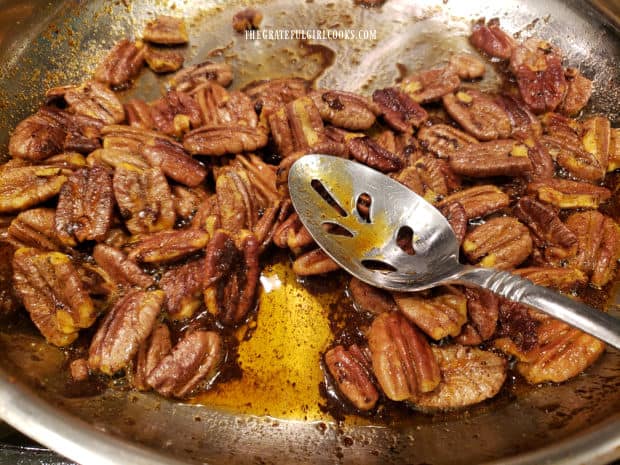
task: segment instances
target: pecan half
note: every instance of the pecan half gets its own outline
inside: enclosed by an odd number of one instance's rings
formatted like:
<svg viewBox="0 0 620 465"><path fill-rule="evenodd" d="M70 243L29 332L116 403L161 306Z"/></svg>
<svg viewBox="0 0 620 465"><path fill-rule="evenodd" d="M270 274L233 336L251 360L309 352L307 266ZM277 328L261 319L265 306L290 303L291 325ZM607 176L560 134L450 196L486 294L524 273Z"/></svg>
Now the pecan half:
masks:
<svg viewBox="0 0 620 465"><path fill-rule="evenodd" d="M477 345L488 339L494 334L497 324L499 312L499 299L496 294L486 290L478 289L466 288L465 293L467 300L467 304L468 322L464 325L460 334L455 338L456 342L466 345Z"/></svg>
<svg viewBox="0 0 620 465"><path fill-rule="evenodd" d="M172 346L170 332L166 324L160 323L155 327L146 341L141 344L130 373L131 385L138 390L145 391L150 389L146 381L147 377L166 355L170 353Z"/></svg>
<svg viewBox="0 0 620 465"><path fill-rule="evenodd" d="M250 98L245 94L239 91L229 92L214 81L200 85L190 93L197 103L200 109L203 125L208 126L240 125L252 128L257 127L258 120L254 106Z"/></svg>
<svg viewBox="0 0 620 465"><path fill-rule="evenodd" d="M365 136L350 139L347 144L348 149L353 158L360 162L385 173L400 170L403 166L403 162L398 156L385 149L371 138Z"/></svg>
<svg viewBox="0 0 620 465"><path fill-rule="evenodd" d="M147 384L163 396L182 398L197 388L202 381L211 378L224 356L221 337L217 333L210 331L190 331L184 336L148 375L146 379Z"/></svg>
<svg viewBox="0 0 620 465"><path fill-rule="evenodd" d="M363 130L368 129L375 123L376 115L380 110L366 98L360 95L349 92L328 90L319 90L310 95L318 109L322 119L338 127L351 130Z"/></svg>
<svg viewBox="0 0 620 465"><path fill-rule="evenodd" d="M215 81L220 85L225 87L229 85L232 80L232 69L230 65L226 63L216 63L207 61L202 63L185 68L178 72L170 79L169 83L170 87L180 92L188 92L202 84L211 81Z"/></svg>
<svg viewBox="0 0 620 465"><path fill-rule="evenodd" d="M463 129L478 139L483 141L510 137L512 128L508 114L490 97L481 92L471 89L465 89L457 92L444 95L442 99L445 108L452 118L458 122Z"/></svg>
<svg viewBox="0 0 620 465"><path fill-rule="evenodd" d="M70 176L61 189L55 217L55 228L57 236L64 245L75 246L79 242L88 240L101 241L107 234L112 224L114 201L111 175L105 167L95 166L90 169L86 168L80 169Z"/></svg>
<svg viewBox="0 0 620 465"><path fill-rule="evenodd" d="M205 265L203 260L193 260L179 267L168 270L163 275L160 281L160 285L166 294L166 301L168 312L171 318L176 320L180 320L192 317L201 304L205 279L204 275L205 271Z"/></svg>
<svg viewBox="0 0 620 465"><path fill-rule="evenodd" d="M345 149L339 144L328 139L325 134L323 122L319 111L311 97L302 97L287 104L268 116L268 119L274 141L281 156L285 158L296 152L302 152L306 153L313 151L331 154L345 153Z"/></svg>
<svg viewBox="0 0 620 465"><path fill-rule="evenodd" d="M47 208L37 208L26 210L20 213L10 224L7 231L7 241L17 247L34 247L42 250L51 251L55 251L62 248L62 244L56 234L54 227L54 219L55 213L53 209Z"/></svg>
<svg viewBox="0 0 620 465"><path fill-rule="evenodd" d="M460 85L460 80L457 74L453 71L451 67L423 71L404 78L399 85L402 90L407 94L416 102L422 104L438 100L445 95L454 92Z"/></svg>
<svg viewBox="0 0 620 465"><path fill-rule="evenodd" d="M273 241L275 234L279 227L287 217L291 208L290 200L279 202L273 206L267 208L252 229L252 233L255 235L259 245L259 255L266 251Z"/></svg>
<svg viewBox="0 0 620 465"><path fill-rule="evenodd" d="M16 292L23 303L32 320L49 343L59 346L64 346L69 344L77 338L79 329L90 327L96 319L96 311L90 298L84 289L74 266L68 256L59 252L45 252L32 248L20 248L15 252L12 263L14 272L13 279Z"/></svg>
<svg viewBox="0 0 620 465"><path fill-rule="evenodd" d="M176 217L170 189L162 172L157 168L141 169L129 164L121 164L115 171L113 179L114 194L122 216L128 229L133 234L147 233L173 228Z"/></svg>
<svg viewBox="0 0 620 465"><path fill-rule="evenodd" d="M415 396L410 400L416 408L425 411L443 411L461 408L476 404L494 396L499 392L506 378L507 372L507 363L505 359L491 352L471 347L456 345L439 347L433 347L432 352L438 363L441 374L442 380L437 389L431 392Z"/></svg>
<svg viewBox="0 0 620 465"><path fill-rule="evenodd" d="M528 156L528 148L523 144L507 139L502 139L463 147L460 151L451 155L449 160L450 166L455 173L472 177L507 176L519 176L532 169L532 164Z"/></svg>
<svg viewBox="0 0 620 465"><path fill-rule="evenodd" d="M202 127L194 130L185 135L183 142L184 147L192 154L208 155L213 156L220 156L228 153L233 154L244 152L251 152L263 147L267 144L268 138L264 131L258 128L250 128L243 126L214 126L212 127Z"/></svg>
<svg viewBox="0 0 620 465"><path fill-rule="evenodd" d="M248 232L240 233L237 246L229 233L222 230L217 230L207 246L205 264L205 284L204 297L206 306L210 313L215 314L224 325L235 325L241 323L247 315L256 305L258 280L260 272L258 260L258 243L254 235Z"/></svg>
<svg viewBox="0 0 620 465"><path fill-rule="evenodd" d="M129 258L144 263L162 263L177 260L200 250L205 247L209 239L209 234L203 231L196 229L188 229L184 230L162 231L151 234L141 236L138 240L130 245Z"/></svg>
<svg viewBox="0 0 620 465"><path fill-rule="evenodd" d="M122 104L114 92L109 89L104 85L95 81L87 81L79 85L71 85L49 89L46 93L47 101L63 98L69 112L86 116L102 122L106 124L113 124L122 122L125 118L125 112Z"/></svg>
<svg viewBox="0 0 620 465"><path fill-rule="evenodd" d="M574 256L569 259L569 265L591 275L591 283L598 287L602 287L613 278L617 262L620 258L620 229L614 220L596 211L587 211L572 214L566 221L566 226L577 236L577 250Z"/></svg>
<svg viewBox="0 0 620 465"><path fill-rule="evenodd" d="M560 135L546 135L541 138L540 143L548 152L552 158L556 160L559 165L575 177L586 180L595 181L600 180L605 174L605 169L593 155L583 149L579 140L570 139L566 139Z"/></svg>
<svg viewBox="0 0 620 465"><path fill-rule="evenodd" d="M254 203L254 193L248 177L246 171L238 171L231 167L225 167L217 173L216 184L216 191L221 227L232 234L244 229L252 229L257 220L257 212Z"/></svg>
<svg viewBox="0 0 620 465"><path fill-rule="evenodd" d="M394 299L400 311L420 329L433 339L438 340L448 336L456 336L461 332L461 328L467 320L467 301L464 295L450 287L446 292L431 298L426 298L410 293L392 293Z"/></svg>
<svg viewBox="0 0 620 465"><path fill-rule="evenodd" d="M483 18L474 24L469 40L474 46L491 57L507 60L511 57L513 49L516 44L513 38L501 29L498 18L494 18L485 23Z"/></svg>
<svg viewBox="0 0 620 465"><path fill-rule="evenodd" d="M252 8L246 8L234 14L232 21L232 25L233 29L237 32L242 33L246 30L258 29L263 18L262 14L259 10Z"/></svg>
<svg viewBox="0 0 620 465"><path fill-rule="evenodd" d="M535 195L542 201L563 209L580 208L597 208L603 202L607 200L611 197L611 193L608 189L588 183L574 181L562 179L549 179L542 182L534 182L527 185L527 192Z"/></svg>
<svg viewBox="0 0 620 465"><path fill-rule="evenodd" d="M153 277L145 273L133 260L129 258L121 251L111 246L104 244L97 244L93 250L93 257L99 267L104 270L111 280L118 285L125 286L136 286L142 288L147 288L153 285L155 282Z"/></svg>
<svg viewBox="0 0 620 465"><path fill-rule="evenodd" d="M9 153L12 157L27 160L41 160L56 154L61 153L64 147L66 135L66 131L62 124L62 122L53 117L53 110L41 109L36 113L26 118L18 123L10 137L8 147Z"/></svg>
<svg viewBox="0 0 620 465"><path fill-rule="evenodd" d="M163 173L171 179L191 187L197 186L202 183L207 175L207 170L203 164L189 156L180 144L168 140L163 138L156 138L145 143L142 149L142 155L150 166L160 168Z"/></svg>
<svg viewBox="0 0 620 465"><path fill-rule="evenodd" d="M377 314L385 313L397 310L396 304L391 294L383 290L367 284L352 276L348 286L348 290L352 300L356 308L362 311Z"/></svg>
<svg viewBox="0 0 620 465"><path fill-rule="evenodd" d="M467 220L483 217L501 210L509 205L510 201L509 197L499 187L492 185L482 185L465 189L454 193L446 197L437 204L438 208L442 208L457 201L464 209Z"/></svg>
<svg viewBox="0 0 620 465"><path fill-rule="evenodd" d="M470 231L466 236L462 245L463 251L470 261L484 267L491 267L499 269L510 269L522 263L532 252L532 240L528 229L514 217L499 217L494 218Z"/></svg>
<svg viewBox="0 0 620 465"><path fill-rule="evenodd" d="M153 291L129 290L114 306L104 318L93 338L90 346L88 363L90 368L111 375L126 367L136 354L139 348L151 333L156 323L157 318L161 311L165 296L164 292L159 290Z"/></svg>
<svg viewBox="0 0 620 465"><path fill-rule="evenodd" d="M434 124L434 125L422 127L418 132L417 137L422 147L441 158L448 158L462 150L465 146L478 143L477 139L451 126L444 124Z"/></svg>
<svg viewBox="0 0 620 465"><path fill-rule="evenodd" d="M303 248L315 242L308 231L301 222L297 213L293 212L280 224L274 233L274 242L278 247L285 248L289 248L293 251L299 251Z"/></svg>
<svg viewBox="0 0 620 465"><path fill-rule="evenodd" d="M397 401L410 399L421 393L433 391L439 384L441 379L439 366L430 346L422 334L417 330L402 316L398 313L385 313L376 317L367 333L367 338L371 354L372 366L376 377L384 393L389 399Z"/></svg>
<svg viewBox="0 0 620 465"><path fill-rule="evenodd" d="M284 105L306 95L310 91L311 83L305 79L297 78L281 78L251 82L241 90L253 100L256 111L261 114L261 117L267 117L279 108Z"/></svg>
<svg viewBox="0 0 620 465"><path fill-rule="evenodd" d="M357 345L353 344L347 349L339 345L327 351L324 357L326 365L339 390L348 401L357 409L363 411L371 410L377 403L379 395L373 381L369 358Z"/></svg>
<svg viewBox="0 0 620 465"><path fill-rule="evenodd" d="M30 166L6 167L0 168L0 213L7 213L19 211L39 204L57 195L60 191L67 178L61 168L50 166L41 165L39 166Z"/></svg>
<svg viewBox="0 0 620 465"><path fill-rule="evenodd" d="M266 163L259 157L253 154L248 154L247 156L241 155L236 156L231 163L231 166L238 172L244 171L248 180L252 186L256 203L261 208L269 208L279 202L281 196L278 192L277 183L276 167Z"/></svg>
<svg viewBox="0 0 620 465"><path fill-rule="evenodd" d="M426 154L415 161L414 166L423 187L423 194L429 202L434 202L460 186L460 180L454 174L445 160L435 158Z"/></svg>
<svg viewBox="0 0 620 465"><path fill-rule="evenodd" d="M185 24L183 19L164 15L159 15L154 20L147 23L144 29L143 34L144 40L158 44L169 45L178 45L187 43L189 39Z"/></svg>
<svg viewBox="0 0 620 465"><path fill-rule="evenodd" d="M171 188L177 218L185 220L191 220L197 212L202 202L207 199L208 195L204 189L200 186L193 188L176 185Z"/></svg>
<svg viewBox="0 0 620 465"><path fill-rule="evenodd" d="M141 41L133 42L123 39L117 43L95 70L94 76L95 80L107 84L117 87L121 87L129 84L132 80L138 76L144 64L144 59L146 48Z"/></svg>
<svg viewBox="0 0 620 465"><path fill-rule="evenodd" d="M515 206L514 211L515 216L530 228L535 243L538 247L551 246L558 246L564 248L570 248L577 244L577 237L572 232L560 219L554 209L528 196L521 198Z"/></svg>
<svg viewBox="0 0 620 465"><path fill-rule="evenodd" d="M587 78L576 68L567 68L565 71L565 76L567 83L567 91L558 109L563 114L569 116L575 116L586 106L592 93L592 89L593 85L592 81Z"/></svg>
<svg viewBox="0 0 620 465"><path fill-rule="evenodd" d="M560 104L567 90L567 86L562 65L562 58L560 50L547 42L536 38L531 38L513 49L510 61L510 68L515 76L520 93L525 103L533 112L538 114L548 111L553 111Z"/></svg>
<svg viewBox="0 0 620 465"><path fill-rule="evenodd" d="M297 276L308 276L327 273L338 270L340 269L339 265L328 256L325 253L322 249L314 249L299 256L293 263L293 270Z"/></svg>
<svg viewBox="0 0 620 465"><path fill-rule="evenodd" d="M372 96L373 100L377 105L386 123L395 130L408 133L412 132L413 128L419 128L428 118L428 113L415 101L406 93L394 87L375 90Z"/></svg>
<svg viewBox="0 0 620 465"><path fill-rule="evenodd" d="M510 120L512 128L512 137L524 140L528 138L537 139L542 133L542 127L541 123L538 119L525 105L521 100L507 94L505 94L497 97L496 102L504 109Z"/></svg>
<svg viewBox="0 0 620 465"><path fill-rule="evenodd" d="M158 99L150 104L150 116L156 129L165 134L179 137L188 132L193 128L199 127L202 122L202 117L200 107L192 97L184 93L171 90L165 94L162 98Z"/></svg>
<svg viewBox="0 0 620 465"><path fill-rule="evenodd" d="M485 63L473 55L466 53L459 53L451 56L449 60L449 66L461 79L468 80L482 78L485 73Z"/></svg>
<svg viewBox="0 0 620 465"><path fill-rule="evenodd" d="M555 288L565 291L569 291L580 285L588 283L588 276L578 269L572 268L542 267L526 267L513 270L513 273L517 274L531 281L535 284L542 286Z"/></svg>
<svg viewBox="0 0 620 465"><path fill-rule="evenodd" d="M167 73L177 71L181 68L184 62L184 57L179 51L159 48L148 46L145 55L146 63L151 70L157 73Z"/></svg>

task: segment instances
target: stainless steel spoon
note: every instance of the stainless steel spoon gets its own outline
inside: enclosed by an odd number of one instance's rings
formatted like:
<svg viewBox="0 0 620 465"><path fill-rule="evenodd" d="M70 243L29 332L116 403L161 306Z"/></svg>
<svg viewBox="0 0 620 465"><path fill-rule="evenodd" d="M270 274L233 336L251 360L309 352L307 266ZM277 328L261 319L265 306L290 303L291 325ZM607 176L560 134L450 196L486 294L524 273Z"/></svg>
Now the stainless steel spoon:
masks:
<svg viewBox="0 0 620 465"><path fill-rule="evenodd" d="M620 320L513 274L489 268L479 268L460 264L458 260L459 244L450 225L443 215L423 198L391 178L362 164L332 156L313 154L302 157L291 166L288 181L290 196L301 221L321 248L345 270L368 284L391 291L418 291L445 284L463 284L487 289L512 301L531 306L586 332L620 350ZM396 238L412 236L413 254L400 247ZM364 194L371 200L368 214L358 208L358 199Z"/></svg>

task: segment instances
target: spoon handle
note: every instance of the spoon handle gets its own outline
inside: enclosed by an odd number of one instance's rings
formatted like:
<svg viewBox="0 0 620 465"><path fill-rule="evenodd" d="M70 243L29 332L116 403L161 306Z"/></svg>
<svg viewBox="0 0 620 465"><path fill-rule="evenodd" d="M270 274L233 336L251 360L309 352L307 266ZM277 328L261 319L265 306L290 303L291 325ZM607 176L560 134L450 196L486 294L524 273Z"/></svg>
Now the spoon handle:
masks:
<svg viewBox="0 0 620 465"><path fill-rule="evenodd" d="M560 294L547 288L533 284L531 281L510 273L487 268L465 267L457 276L457 282L467 285L468 284L487 289L509 300L530 306L585 332L620 350L620 320L608 314Z"/></svg>

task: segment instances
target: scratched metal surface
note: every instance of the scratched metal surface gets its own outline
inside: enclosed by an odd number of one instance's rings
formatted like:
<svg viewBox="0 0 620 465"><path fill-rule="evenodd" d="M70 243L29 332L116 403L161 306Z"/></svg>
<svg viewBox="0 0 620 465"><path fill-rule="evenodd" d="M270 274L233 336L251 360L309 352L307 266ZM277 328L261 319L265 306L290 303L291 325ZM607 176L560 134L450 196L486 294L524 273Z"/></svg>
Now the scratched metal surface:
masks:
<svg viewBox="0 0 620 465"><path fill-rule="evenodd" d="M394 427L323 424L230 414L199 406L173 403L152 395L111 392L86 398L67 397L61 377L64 356L38 338L1 324L0 329L0 416L43 443L84 464L211 463L215 464L290 463L388 464L393 463L465 464L499 460L505 463L603 463L620 457L620 355L611 350L586 373L565 384L523 391L509 390L499 398L462 414L434 416L415 415L410 424ZM497 16L508 31L549 38L567 52L567 61L595 80L595 93L588 111L606 114L618 126L620 42L612 21L607 22L598 10L577 0L429 1L390 0L378 10L353 7L350 0L339 2L323 0L296 2L277 0L258 4L265 17L262 28L328 27L378 30L376 41L331 41L325 44L335 52L333 65L327 67L325 53L310 54L295 41L247 41L231 32L230 19L242 2L137 0L133 2L75 1L0 1L0 156L6 156L6 142L11 128L40 104L44 90L50 86L80 81L91 72L104 53L119 37L136 35L148 19L175 6L175 14L187 16L191 31L191 44L186 51L189 63L203 61L210 50L222 48L215 58L229 61L235 69L235 88L257 78L297 75L317 79L320 86L366 92L393 83L398 76L397 62L406 65L409 71L442 63L452 51L470 48L466 40L472 18ZM146 72L137 87L143 97L159 94L162 83ZM54 460L45 452L37 452L37 463ZM492 87L496 82L491 72L482 85Z"/></svg>

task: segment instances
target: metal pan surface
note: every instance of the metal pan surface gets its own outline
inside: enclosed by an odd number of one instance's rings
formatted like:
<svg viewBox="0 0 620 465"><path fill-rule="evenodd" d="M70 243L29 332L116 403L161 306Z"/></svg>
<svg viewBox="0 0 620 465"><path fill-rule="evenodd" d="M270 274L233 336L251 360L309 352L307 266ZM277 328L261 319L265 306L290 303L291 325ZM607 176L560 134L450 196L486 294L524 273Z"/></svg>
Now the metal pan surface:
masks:
<svg viewBox="0 0 620 465"><path fill-rule="evenodd" d="M4 321L0 325L0 417L32 438L77 462L87 464L171 464L190 463L229 464L383 464L398 463L467 464L484 462L510 464L577 463L608 463L620 457L620 354L610 349L587 373L559 386L546 385L533 389L507 389L500 397L464 413L429 416L412 413L412 421L394 426L353 424L250 415L169 401L157 396L112 389L92 396L66 391L64 356L25 327ZM317 79L319 86L366 92L392 83L399 75L398 62L412 71L440 63L454 51L468 49L467 36L473 19L499 17L505 30L550 39L566 52L566 61L594 80L595 93L588 111L607 115L616 127L620 122L620 37L613 21L602 13L614 11L614 2L593 4L575 0L430 1L389 0L377 10L353 6L352 0L271 1L254 4L264 13L263 29L340 28L377 31L375 39L302 43L297 41L249 40L232 32L231 16L245 4L220 0L186 1L22 1L0 0L0 155L5 156L9 130L42 102L45 88L83 80L118 38L135 35L157 12L186 16L192 42L187 51L187 63L199 63L214 49L215 59L224 59L233 64L236 88L256 79L292 75ZM138 87L140 96L153 97L160 92L161 82L145 74ZM482 84L492 87L495 83L492 73Z"/></svg>

